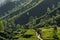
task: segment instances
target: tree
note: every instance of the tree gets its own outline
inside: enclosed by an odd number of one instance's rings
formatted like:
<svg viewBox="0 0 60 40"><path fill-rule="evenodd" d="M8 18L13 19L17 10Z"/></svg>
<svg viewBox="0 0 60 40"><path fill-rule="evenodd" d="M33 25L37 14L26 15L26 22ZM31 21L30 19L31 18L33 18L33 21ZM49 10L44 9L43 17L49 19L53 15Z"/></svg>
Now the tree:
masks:
<svg viewBox="0 0 60 40"><path fill-rule="evenodd" d="M60 13L60 11L58 9L56 12L56 15L59 15Z"/></svg>
<svg viewBox="0 0 60 40"><path fill-rule="evenodd" d="M36 17L34 17L32 21L32 24L35 25L36 25Z"/></svg>
<svg viewBox="0 0 60 40"><path fill-rule="evenodd" d="M25 31L26 33L25 25L21 25L20 30L20 34L24 35Z"/></svg>
<svg viewBox="0 0 60 40"><path fill-rule="evenodd" d="M3 21L0 21L0 32L4 32L4 26Z"/></svg>
<svg viewBox="0 0 60 40"><path fill-rule="evenodd" d="M16 27L14 23L15 22L9 21L7 21L7 25L4 29L4 34L5 32L7 37L8 36L7 40L8 39L11 40L15 40L16 39L17 40L19 37L20 36L19 32L21 31L18 30L21 30L17 27L21 27L19 26ZM12 22L12 23L11 24L11 22ZM19 35L19 36L18 37L18 35Z"/></svg>
<svg viewBox="0 0 60 40"><path fill-rule="evenodd" d="M54 27L53 36L54 40L58 40L57 31L57 26L55 24Z"/></svg>
<svg viewBox="0 0 60 40"><path fill-rule="evenodd" d="M27 15L29 15L29 12L27 12Z"/></svg>
<svg viewBox="0 0 60 40"><path fill-rule="evenodd" d="M40 25L43 26L44 26L45 22L45 20L43 19L40 20Z"/></svg>
<svg viewBox="0 0 60 40"><path fill-rule="evenodd" d="M53 4L52 6L52 10L54 10L55 9L55 5Z"/></svg>
<svg viewBox="0 0 60 40"><path fill-rule="evenodd" d="M27 28L32 29L34 27L33 24L29 24L29 27Z"/></svg>
<svg viewBox="0 0 60 40"><path fill-rule="evenodd" d="M57 25L56 27L57 24L56 19L55 21L53 16L53 21L54 25L53 29L54 27L53 36L54 40L58 40L57 31Z"/></svg>
<svg viewBox="0 0 60 40"><path fill-rule="evenodd" d="M32 24L35 25L36 23L36 17L31 16L29 19Z"/></svg>
<svg viewBox="0 0 60 40"><path fill-rule="evenodd" d="M29 19L31 23L29 25L30 30L32 27L33 29L35 24L36 26L36 17L31 16Z"/></svg>
<svg viewBox="0 0 60 40"><path fill-rule="evenodd" d="M33 16L30 16L29 21L32 22L34 18Z"/></svg>
<svg viewBox="0 0 60 40"><path fill-rule="evenodd" d="M58 2L58 7L60 7L60 2Z"/></svg>
<svg viewBox="0 0 60 40"><path fill-rule="evenodd" d="M51 11L49 7L48 6L47 11L45 15L44 19L47 20L50 18L50 13Z"/></svg>
<svg viewBox="0 0 60 40"><path fill-rule="evenodd" d="M46 13L49 14L51 10L48 6L47 11Z"/></svg>

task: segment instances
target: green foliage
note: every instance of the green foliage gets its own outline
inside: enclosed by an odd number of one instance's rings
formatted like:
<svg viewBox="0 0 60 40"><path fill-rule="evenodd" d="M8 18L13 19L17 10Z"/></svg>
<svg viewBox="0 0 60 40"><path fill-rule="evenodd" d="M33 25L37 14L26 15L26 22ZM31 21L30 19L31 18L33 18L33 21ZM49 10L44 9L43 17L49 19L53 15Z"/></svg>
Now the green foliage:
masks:
<svg viewBox="0 0 60 40"><path fill-rule="evenodd" d="M58 7L60 7L60 2L58 2Z"/></svg>
<svg viewBox="0 0 60 40"><path fill-rule="evenodd" d="M31 2L33 1L31 0L27 0L26 2L22 3L17 6L16 6L12 9L7 11L6 13L5 11L5 15L0 18L2 19L8 16L21 9L26 6ZM20 10L19 13L21 12ZM22 5L21 6L21 4L22 4Z"/></svg>
<svg viewBox="0 0 60 40"><path fill-rule="evenodd" d="M58 40L57 31L57 26L55 24L54 28L53 35L54 40Z"/></svg>
<svg viewBox="0 0 60 40"><path fill-rule="evenodd" d="M36 2L35 2L30 5L29 6L30 2L29 4L27 3L28 4L28 8L27 8L22 12L18 12L20 13L16 15L9 19L10 20L15 20L16 19L27 12L33 8L34 8L39 4L44 1L42 0L38 0L37 4ZM32 5L33 5L33 6L32 7Z"/></svg>
<svg viewBox="0 0 60 40"><path fill-rule="evenodd" d="M40 17L38 18L36 16L34 17L33 16L30 16L30 18L29 18L29 22L27 23L27 25L29 29L25 29L26 28L26 24L20 25L20 24L16 24L14 23L15 19L16 19L21 16L27 12L27 15L29 15L29 12L28 11L32 9L42 2L43 0L40 1L40 0L38 2L35 2L31 4L32 0L27 0L27 2L24 3L21 3L21 5L20 4L18 6L15 5L15 8L12 9L7 11L7 12L5 12L5 16L1 16L1 18L2 20L0 21L0 32L2 32L7 35L6 36L8 36L9 38L7 38L8 40L15 40L16 39L16 40L38 40L38 38L36 37L35 30L32 29L36 26L37 29L39 25L39 27L42 27L43 26L44 28L40 28L43 31L41 33L43 38L47 40L49 39L50 40L51 39L51 40L55 40L57 38L59 39L60 38L60 32L59 31L60 29L57 27L57 22L56 22L56 19L58 19L60 17L60 14L59 14L60 13L59 10L55 10L58 9L60 7L59 5L60 5L60 3L58 3L58 7L55 8L55 5L52 6L52 10L48 7L46 13ZM6 17L14 13L15 12L22 9L22 8L24 8L23 11L19 11L19 14L17 13L17 14L10 18L10 17L6 19L5 18ZM23 37L24 35L33 35L30 37L29 38L25 38ZM56 13L55 13L56 15L54 15L51 17L51 15L50 14L53 12L56 11ZM40 20L40 22L37 25L36 22L37 20ZM51 24L54 24L51 26ZM51 26L51 28L49 26ZM25 6L26 6L26 9ZM49 24L49 23L51 23ZM2 38L2 39L4 39ZM27 6L28 5L28 6ZM4 18L4 19L3 19ZM56 25L56 26L55 26ZM53 27L54 26L54 27ZM1 38L1 37L0 37ZM34 38L34 39L33 39Z"/></svg>
<svg viewBox="0 0 60 40"><path fill-rule="evenodd" d="M4 30L4 26L3 21L0 21L0 32L3 32Z"/></svg>
<svg viewBox="0 0 60 40"><path fill-rule="evenodd" d="M48 15L51 10L48 6L46 14L47 13Z"/></svg>
<svg viewBox="0 0 60 40"><path fill-rule="evenodd" d="M52 5L52 10L55 9L55 5Z"/></svg>
<svg viewBox="0 0 60 40"><path fill-rule="evenodd" d="M29 12L27 12L27 15L29 15Z"/></svg>
<svg viewBox="0 0 60 40"><path fill-rule="evenodd" d="M42 29L41 33L44 40L54 40L53 35L54 35L53 30L54 32L54 28L52 28L52 26L48 28L42 27L44 28L39 28L41 31ZM21 36L19 39L19 40L38 40L38 38L36 36L35 30L31 29L27 30L27 32L23 35L34 35L29 38L25 38ZM60 37L59 34L60 36L60 33L58 33L56 37L59 36ZM60 30L60 27L57 27L57 30ZM34 38L35 39L33 39L33 38ZM58 38L58 40L59 40L59 39Z"/></svg>

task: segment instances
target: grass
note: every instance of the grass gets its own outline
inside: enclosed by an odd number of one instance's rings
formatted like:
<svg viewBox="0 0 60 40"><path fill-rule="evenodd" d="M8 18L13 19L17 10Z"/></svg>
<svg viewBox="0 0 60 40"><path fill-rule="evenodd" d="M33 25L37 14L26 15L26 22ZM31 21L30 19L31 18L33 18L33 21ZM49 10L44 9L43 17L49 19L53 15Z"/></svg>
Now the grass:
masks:
<svg viewBox="0 0 60 40"><path fill-rule="evenodd" d="M43 27L45 28L38 28L42 31L41 32L43 39L48 40L53 40L53 28L51 27L47 28ZM34 35L28 38L24 38L23 36L19 36L21 37L17 40L38 40L38 39L35 34L35 30L31 29L27 30L27 32L23 35ZM60 31L60 27L57 27L58 31L57 29L57 35L60 40L60 33L59 29Z"/></svg>
<svg viewBox="0 0 60 40"><path fill-rule="evenodd" d="M60 30L59 32L60 28L60 27L56 28L59 29L57 31L57 35L60 40Z"/></svg>
<svg viewBox="0 0 60 40"><path fill-rule="evenodd" d="M41 31L42 29L41 33L43 38L46 39L53 39L53 28L42 28Z"/></svg>
<svg viewBox="0 0 60 40"><path fill-rule="evenodd" d="M32 35L32 36L28 38L23 38L22 36L17 40L38 40L35 34L35 30L31 29L27 30L27 32L23 35Z"/></svg>

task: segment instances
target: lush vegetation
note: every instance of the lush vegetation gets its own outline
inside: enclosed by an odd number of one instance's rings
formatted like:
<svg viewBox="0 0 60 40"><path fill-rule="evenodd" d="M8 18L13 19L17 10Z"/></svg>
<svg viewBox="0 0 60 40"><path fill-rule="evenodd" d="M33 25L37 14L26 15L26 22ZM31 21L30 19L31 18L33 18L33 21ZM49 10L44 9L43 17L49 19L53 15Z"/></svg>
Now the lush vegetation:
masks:
<svg viewBox="0 0 60 40"><path fill-rule="evenodd" d="M59 1L56 8L54 4L53 4L52 8L48 7L44 15L43 15L39 17L35 16L34 18L34 16L30 16L29 19L29 21L25 24L20 25L22 24L17 24L16 25L15 20L25 14L26 14L27 11L27 15L29 15L29 11L36 7L44 1L45 0L36 0L38 1L30 0L25 0L24 2L16 6L10 10L9 10L6 12L3 13L6 15L2 15L0 18L0 40L39 40L36 35L36 31L35 28L41 30L40 33L41 31L41 35L44 40L60 40L60 30L59 32L60 28L60 22L59 24L60 20L59 22L60 18L60 3ZM39 22L36 21L40 20L39 21ZM17 2L18 2L18 1L17 0Z"/></svg>

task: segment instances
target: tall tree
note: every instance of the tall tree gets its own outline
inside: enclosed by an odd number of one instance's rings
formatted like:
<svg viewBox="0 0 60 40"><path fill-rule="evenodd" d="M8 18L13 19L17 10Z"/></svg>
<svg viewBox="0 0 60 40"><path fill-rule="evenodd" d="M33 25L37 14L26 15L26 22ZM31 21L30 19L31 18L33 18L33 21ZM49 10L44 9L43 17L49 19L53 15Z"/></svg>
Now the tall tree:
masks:
<svg viewBox="0 0 60 40"><path fill-rule="evenodd" d="M0 21L0 32L3 32L4 30L4 26L3 21Z"/></svg>
<svg viewBox="0 0 60 40"><path fill-rule="evenodd" d="M58 2L58 7L60 7L60 2Z"/></svg>
<svg viewBox="0 0 60 40"><path fill-rule="evenodd" d="M53 4L52 6L52 10L54 10L55 9L55 5Z"/></svg>
<svg viewBox="0 0 60 40"><path fill-rule="evenodd" d="M48 6L47 11L46 13L49 14L51 10Z"/></svg>
<svg viewBox="0 0 60 40"><path fill-rule="evenodd" d="M58 40L57 31L57 24L56 19L55 21L53 16L53 21L54 25L53 29L54 27L53 36L54 40Z"/></svg>

